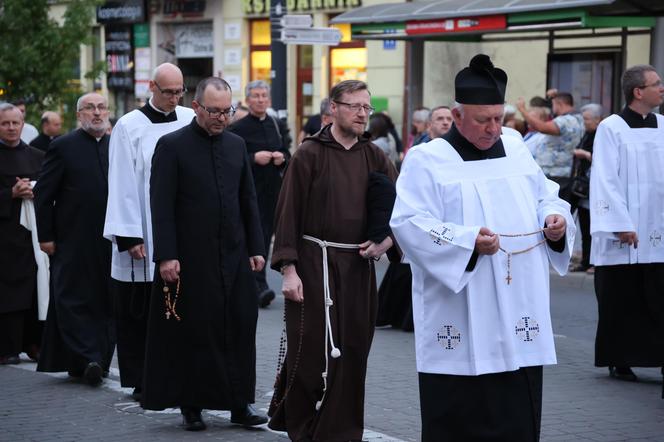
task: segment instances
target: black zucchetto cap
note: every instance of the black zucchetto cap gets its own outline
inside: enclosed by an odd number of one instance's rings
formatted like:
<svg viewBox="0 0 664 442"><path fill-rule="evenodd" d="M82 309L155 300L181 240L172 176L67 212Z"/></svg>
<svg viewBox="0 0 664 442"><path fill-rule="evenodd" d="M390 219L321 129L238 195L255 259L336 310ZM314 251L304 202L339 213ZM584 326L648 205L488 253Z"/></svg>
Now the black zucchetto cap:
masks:
<svg viewBox="0 0 664 442"><path fill-rule="evenodd" d="M498 104L504 104L505 93L507 81L507 74L501 69L495 67L488 56L484 54L478 54L471 59L469 66L461 70L455 77L455 101L462 104L489 105Z"/></svg>

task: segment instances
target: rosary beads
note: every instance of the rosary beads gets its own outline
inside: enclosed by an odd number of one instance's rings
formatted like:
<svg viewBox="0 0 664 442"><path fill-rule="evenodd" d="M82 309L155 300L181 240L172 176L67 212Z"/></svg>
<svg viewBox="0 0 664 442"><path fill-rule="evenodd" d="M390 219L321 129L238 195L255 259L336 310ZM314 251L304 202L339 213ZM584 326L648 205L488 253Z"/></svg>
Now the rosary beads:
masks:
<svg viewBox="0 0 664 442"><path fill-rule="evenodd" d="M164 281L163 293L164 291L165 312L165 316L168 321L172 314L176 320L180 321L181 319L176 311L176 306L178 298L180 291L180 280L178 277L177 281L175 294L173 298L171 298L171 292L168 284Z"/></svg>
<svg viewBox="0 0 664 442"><path fill-rule="evenodd" d="M508 251L501 247L498 249L507 255L507 275L505 279L508 285L510 285L513 278L511 276L511 270L512 256L515 255L526 253L545 243L547 239L543 239L536 244L525 249L514 251ZM521 237L535 235L539 233L544 233L543 229L534 232L519 234L498 234L499 236L510 237Z"/></svg>

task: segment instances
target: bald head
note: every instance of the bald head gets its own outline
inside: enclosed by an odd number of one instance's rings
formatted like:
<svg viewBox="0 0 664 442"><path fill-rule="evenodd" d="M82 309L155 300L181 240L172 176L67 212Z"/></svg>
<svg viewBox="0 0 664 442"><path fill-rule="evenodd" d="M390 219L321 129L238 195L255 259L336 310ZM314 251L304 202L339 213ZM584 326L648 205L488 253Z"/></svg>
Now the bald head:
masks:
<svg viewBox="0 0 664 442"><path fill-rule="evenodd" d="M162 63L153 70L152 79L154 81L160 82L173 81L178 81L182 84L183 78L182 72L179 67L171 63Z"/></svg>
<svg viewBox="0 0 664 442"><path fill-rule="evenodd" d="M50 137L54 137L60 135L62 126L62 121L60 116L58 113L51 111L47 111L42 114L41 121L41 129L42 133Z"/></svg>
<svg viewBox="0 0 664 442"><path fill-rule="evenodd" d="M156 68L153 72L152 80L150 82L149 87L152 94L152 104L159 110L169 113L175 110L180 99L184 94L185 89L183 77L181 70L176 65L169 63L163 63Z"/></svg>

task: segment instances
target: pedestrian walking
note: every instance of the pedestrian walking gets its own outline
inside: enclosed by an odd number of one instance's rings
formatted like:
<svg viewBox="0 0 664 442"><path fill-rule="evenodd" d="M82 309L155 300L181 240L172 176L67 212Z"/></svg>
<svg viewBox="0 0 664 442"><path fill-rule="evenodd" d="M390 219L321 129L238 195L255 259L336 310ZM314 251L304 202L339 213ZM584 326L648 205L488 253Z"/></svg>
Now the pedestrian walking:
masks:
<svg viewBox="0 0 664 442"><path fill-rule="evenodd" d="M664 102L664 86L660 77L651 65L636 65L626 70L622 77L622 89L627 104L621 112L610 116L599 124L594 141L590 181L590 229L592 237L591 261L595 266L595 289L598 301L598 324L595 345L595 366L609 368L609 374L617 379L637 380L630 367L660 367L664 365L664 296L664 244L661 239L664 229L664 175L664 117L651 111Z"/></svg>
<svg viewBox="0 0 664 442"><path fill-rule="evenodd" d="M25 350L30 357L36 360L38 356L43 323L38 321L37 308L37 268L31 233L20 222L23 201L33 199L31 180L36 180L42 165L43 152L29 146L20 139L24 123L23 115L17 107L8 103L2 103L0 107L0 364L20 364L19 354Z"/></svg>
<svg viewBox="0 0 664 442"><path fill-rule="evenodd" d="M245 89L246 102L249 109L249 114L229 127L230 131L240 136L245 141L252 165L252 169L261 218L261 224L264 237L264 249L269 251L274 229L275 210L282 181L282 175L290 158L289 148L292 141L287 126L275 117L268 115L267 110L270 104L270 86L261 79L248 84ZM267 307L275 297L274 291L268 287L265 267L256 274L257 294L259 306L263 308Z"/></svg>
<svg viewBox="0 0 664 442"><path fill-rule="evenodd" d="M259 425L267 422L267 417L258 413L251 406L255 399L255 337L258 310L251 271L258 272L264 265L264 246L249 157L243 139L225 130L233 115L231 87L224 80L210 76L198 84L192 105L196 116L190 124L160 139L154 153L150 186L154 248L153 258L158 267L150 305L147 339L143 408L157 410L180 406L186 430L203 430L206 426L201 416L202 409L231 410L231 422L247 426Z"/></svg>
<svg viewBox="0 0 664 442"><path fill-rule="evenodd" d="M455 77L454 125L446 135L410 151L401 171L391 225L413 273L413 310L422 420L422 441L428 442L478 440L532 441L539 439L542 398L542 365L555 364L556 360L549 307L549 262L561 275L567 272L575 230L568 203L558 198L558 186L544 176L520 138L500 134L508 75L483 54L478 54Z"/></svg>
<svg viewBox="0 0 664 442"><path fill-rule="evenodd" d="M104 236L113 242L111 273L116 313L117 347L121 386L135 389L132 394L139 401L142 385L149 300L155 267L152 261L152 235L149 186L153 153L158 139L162 136L189 124L194 116L193 110L177 105L186 91L182 74L178 67L169 63L163 63L154 70L149 86L152 96L144 106L125 115L118 120L111 134L109 150L108 199L104 232Z"/></svg>
<svg viewBox="0 0 664 442"><path fill-rule="evenodd" d="M52 372L68 371L71 376L83 378L92 385L101 385L103 373L108 372L115 347L115 331L110 286L111 258L111 243L102 237L107 202L108 150L109 137L106 133L109 116L108 101L96 92L80 96L77 102L77 117L81 127L53 141L46 155L43 168L34 190L37 225L41 249L50 256L51 291L43 341L37 371Z"/></svg>
<svg viewBox="0 0 664 442"><path fill-rule="evenodd" d="M270 410L270 428L286 431L292 440L361 440L364 428L364 386L368 356L373 336L377 307L375 272L372 258L378 258L389 250L395 252L388 223L393 201L396 170L384 153L370 141L364 129L373 110L367 84L350 79L333 86L329 96L333 122L311 137L307 137L294 156L286 172L277 207L277 223L271 268L282 271L287 341L286 357L279 374Z"/></svg>

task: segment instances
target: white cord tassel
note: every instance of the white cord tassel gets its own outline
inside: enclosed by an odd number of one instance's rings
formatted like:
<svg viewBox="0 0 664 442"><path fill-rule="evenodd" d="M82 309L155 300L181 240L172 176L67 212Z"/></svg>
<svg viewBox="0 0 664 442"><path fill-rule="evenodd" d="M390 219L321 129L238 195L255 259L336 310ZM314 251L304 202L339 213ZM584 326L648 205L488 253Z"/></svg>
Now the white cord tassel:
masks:
<svg viewBox="0 0 664 442"><path fill-rule="evenodd" d="M305 234L304 239L314 242L320 246L322 250L323 282L323 288L325 315L325 323L326 335L324 348L325 360L325 368L321 375L323 380L323 394L320 400L316 402L315 409L320 410L327 391L327 379L329 364L328 354L335 359L341 357L341 350L335 346L330 315L330 308L333 304L330 292L328 258L327 248L331 247L349 249L360 249L359 245L338 243L323 241ZM328 353L328 342L330 350Z"/></svg>

